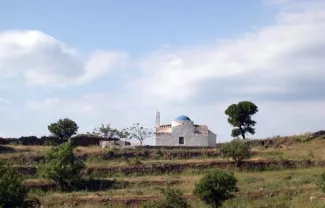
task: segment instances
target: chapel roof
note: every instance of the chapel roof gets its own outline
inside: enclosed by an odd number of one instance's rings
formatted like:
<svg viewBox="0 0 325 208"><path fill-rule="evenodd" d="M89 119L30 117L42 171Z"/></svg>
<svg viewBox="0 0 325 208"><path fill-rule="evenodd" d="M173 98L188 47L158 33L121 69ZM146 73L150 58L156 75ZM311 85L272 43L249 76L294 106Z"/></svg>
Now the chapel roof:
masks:
<svg viewBox="0 0 325 208"><path fill-rule="evenodd" d="M181 116L177 116L175 119L175 121L191 121L191 119L189 117L184 115L179 115Z"/></svg>

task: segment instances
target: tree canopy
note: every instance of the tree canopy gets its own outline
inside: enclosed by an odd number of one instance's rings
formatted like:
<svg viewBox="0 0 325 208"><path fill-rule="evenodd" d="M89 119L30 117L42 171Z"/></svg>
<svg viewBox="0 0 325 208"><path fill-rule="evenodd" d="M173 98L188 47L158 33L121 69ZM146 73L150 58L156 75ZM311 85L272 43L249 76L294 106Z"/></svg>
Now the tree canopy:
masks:
<svg viewBox="0 0 325 208"><path fill-rule="evenodd" d="M133 139L133 138L138 140L139 141L141 146L142 146L144 139L148 138L148 137L152 136L152 133L150 129L143 127L138 123L136 123L132 126L123 130L127 136L128 139Z"/></svg>
<svg viewBox="0 0 325 208"><path fill-rule="evenodd" d="M101 126L95 128L93 131L94 134L102 137L106 139L111 138L124 138L128 135L125 135L125 132L121 131L118 130L118 129L111 127L111 124L101 124Z"/></svg>
<svg viewBox="0 0 325 208"><path fill-rule="evenodd" d="M256 122L251 118L254 114L258 112L258 108L253 102L247 101L242 101L237 104L233 104L228 107L225 111L225 114L228 115L228 122L234 127L232 130L232 134L230 134L234 137L237 137L241 135L244 140L247 133L254 134L255 134L255 128L252 128L255 126Z"/></svg>
<svg viewBox="0 0 325 208"><path fill-rule="evenodd" d="M74 121L68 118L64 118L66 119L61 119L54 123L52 123L49 125L48 126L48 130L55 136L62 140L67 140L77 133L79 127L78 126Z"/></svg>

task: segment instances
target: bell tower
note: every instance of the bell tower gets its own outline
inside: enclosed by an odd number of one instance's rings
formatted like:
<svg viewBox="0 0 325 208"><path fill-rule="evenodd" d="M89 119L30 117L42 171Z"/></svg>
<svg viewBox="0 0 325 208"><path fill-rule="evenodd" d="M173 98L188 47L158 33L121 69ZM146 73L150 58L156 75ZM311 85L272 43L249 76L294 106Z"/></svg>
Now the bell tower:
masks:
<svg viewBox="0 0 325 208"><path fill-rule="evenodd" d="M159 127L160 125L160 113L157 109L156 114L156 127Z"/></svg>

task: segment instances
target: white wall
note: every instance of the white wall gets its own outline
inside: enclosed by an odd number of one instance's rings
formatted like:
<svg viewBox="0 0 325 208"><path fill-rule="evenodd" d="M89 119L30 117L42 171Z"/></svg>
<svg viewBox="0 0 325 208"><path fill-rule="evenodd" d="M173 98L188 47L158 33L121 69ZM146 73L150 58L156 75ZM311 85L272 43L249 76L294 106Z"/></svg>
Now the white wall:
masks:
<svg viewBox="0 0 325 208"><path fill-rule="evenodd" d="M209 146L216 146L216 141L217 143L216 139L216 136L218 136L209 130L208 139L209 137Z"/></svg>
<svg viewBox="0 0 325 208"><path fill-rule="evenodd" d="M215 135L212 133L210 137L208 135L200 134L194 134L194 125L192 124L185 124L183 125L173 125L172 130L172 134L164 134L156 135L155 144L157 146L211 146L215 146L216 142ZM179 137L184 137L184 143L183 145L179 144Z"/></svg>

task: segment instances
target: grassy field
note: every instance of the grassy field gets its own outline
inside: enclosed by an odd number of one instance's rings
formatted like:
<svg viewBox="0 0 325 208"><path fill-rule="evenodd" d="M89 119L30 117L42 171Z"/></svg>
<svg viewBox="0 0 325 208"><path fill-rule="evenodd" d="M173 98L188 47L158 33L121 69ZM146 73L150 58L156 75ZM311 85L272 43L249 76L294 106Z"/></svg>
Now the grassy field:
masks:
<svg viewBox="0 0 325 208"><path fill-rule="evenodd" d="M159 189L170 183L182 190L186 197L194 207L206 207L203 203L197 200L192 193L194 186L202 177L206 173L215 167L197 168L190 166L181 171L158 174L147 173L128 176L119 172L108 175L103 174L93 175L93 179L104 181L113 181L111 186L94 190L80 190L69 193L62 193L54 186L52 181L42 179L35 176L24 176L26 185L32 188L28 196L38 198L41 202L43 207L139 207L147 201L158 199L160 195ZM325 172L325 168L319 167L287 169L270 169L262 171L252 170L240 170L232 166L226 171L233 172L238 181L239 192L235 194L234 198L227 200L222 207L240 208L261 207L293 208L300 207L325 207L325 194L317 190L315 183L321 173ZM166 149L156 150L139 149L131 150L109 150L96 147L79 147L75 149L75 154L83 158L88 168L93 167L108 167L149 166L155 164L199 164L217 161L230 161L220 157L218 149L194 149L188 150L176 149L170 150ZM250 160L254 161L289 160L302 160L325 161L325 139L316 139L309 141L293 139L288 138L273 142L280 142L284 144L265 147L257 145L253 147L253 156ZM38 166L39 157L50 147L36 146L5 145L6 151L0 152L0 157L12 162L16 166ZM118 156L126 153L130 152L129 159ZM42 186L49 186L49 190L41 190ZM112 157L113 153L117 158Z"/></svg>

